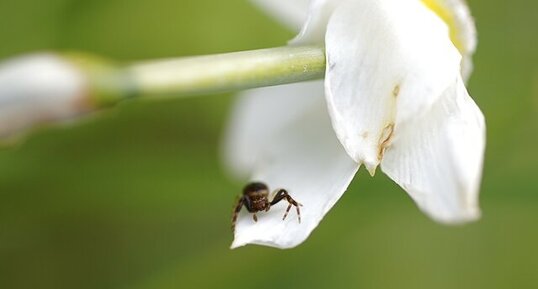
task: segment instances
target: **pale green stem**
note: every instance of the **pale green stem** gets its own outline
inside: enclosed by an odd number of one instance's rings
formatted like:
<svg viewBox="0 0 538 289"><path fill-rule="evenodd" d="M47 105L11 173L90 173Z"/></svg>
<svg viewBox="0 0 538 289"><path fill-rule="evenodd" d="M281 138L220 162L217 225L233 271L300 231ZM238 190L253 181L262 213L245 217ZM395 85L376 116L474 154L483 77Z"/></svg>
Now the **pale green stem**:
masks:
<svg viewBox="0 0 538 289"><path fill-rule="evenodd" d="M74 66L74 70L66 69L64 65L60 68L76 74L81 73L84 83L70 83L78 88L76 93L50 99L58 106L54 108L40 100L44 97L34 95L17 97L17 89L14 89L15 95L4 96L14 103L7 102L12 106L6 107L8 120L4 126L0 126L0 137L7 137L15 135L34 126L41 126L45 123L63 122L68 115L71 121L77 117L118 103L123 100L136 97L149 99L156 96L169 96L174 97L234 91L252 88L299 82L324 78L325 71L325 54L323 48L314 46L304 47L289 46L276 48L223 54L141 62L125 65L120 65L98 56L79 53L71 53L59 55ZM45 83L43 89L44 93L54 91L54 83ZM41 91L41 87L34 87L35 95ZM25 84L15 83L15 87L23 87ZM42 75L29 75L34 78ZM59 83L60 88L67 87ZM38 84L44 83L37 80ZM57 65L55 60L52 64Z"/></svg>
<svg viewBox="0 0 538 289"><path fill-rule="evenodd" d="M325 71L325 54L322 47L312 46L299 47L289 46L274 48L221 54L139 62L118 68L108 65L95 65L95 60L91 66L87 65L90 61L83 62L88 69L91 80L94 100L99 106L103 104L113 104L123 99L132 97L173 96L185 96L235 91L252 88L299 82L324 78ZM80 64L81 57L77 57Z"/></svg>
<svg viewBox="0 0 538 289"><path fill-rule="evenodd" d="M192 57L137 63L130 66L126 69L134 84L136 93L140 95L171 94L176 95L190 95L232 91L304 81L323 78L325 71L325 55L322 47L280 47L277 48Z"/></svg>

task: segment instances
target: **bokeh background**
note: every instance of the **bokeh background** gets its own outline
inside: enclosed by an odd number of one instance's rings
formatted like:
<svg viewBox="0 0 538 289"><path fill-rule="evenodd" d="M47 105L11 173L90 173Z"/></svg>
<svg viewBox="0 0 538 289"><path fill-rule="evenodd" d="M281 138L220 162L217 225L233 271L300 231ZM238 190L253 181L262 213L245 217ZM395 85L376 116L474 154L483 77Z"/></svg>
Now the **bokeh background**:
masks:
<svg viewBox="0 0 538 289"><path fill-rule="evenodd" d="M139 289L196 288L538 288L538 44L537 1L470 0L470 4L477 22L479 34L479 48L469 89L487 117L488 144L481 198L483 217L479 222L461 227L446 227L434 223L421 214L404 192L381 173L372 179L364 172L359 173L349 190L302 246L286 251L255 246L229 250L232 237L229 227L231 207L243 184L228 178L220 163L219 144L234 95L229 94L151 102L131 101L74 126L40 130L18 147L0 149L0 288L135 288ZM283 45L293 34L243 0L0 0L0 59L37 50L67 51L72 50L92 52L122 61L245 50Z"/></svg>

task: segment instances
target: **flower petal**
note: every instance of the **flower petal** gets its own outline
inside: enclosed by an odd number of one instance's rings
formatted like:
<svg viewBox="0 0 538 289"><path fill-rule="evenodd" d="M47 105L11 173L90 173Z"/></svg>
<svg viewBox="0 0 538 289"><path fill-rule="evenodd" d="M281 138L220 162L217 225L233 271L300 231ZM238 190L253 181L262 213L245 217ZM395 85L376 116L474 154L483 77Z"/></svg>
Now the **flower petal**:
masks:
<svg viewBox="0 0 538 289"><path fill-rule="evenodd" d="M326 37L327 62L326 87L326 97L333 125L339 139L350 156L360 163L364 163L372 175L382 158L383 146L395 125L426 112L459 73L461 56L450 40L447 25L434 13L418 0L357 0L342 3L334 12L330 19Z"/></svg>
<svg viewBox="0 0 538 289"><path fill-rule="evenodd" d="M287 129L291 124L300 120L307 111L314 109L321 109L324 105L322 97L323 81L314 81L274 87L251 90L241 95L235 105L231 120L227 130L223 154L225 163L231 170L236 178L249 178L257 165L257 160L261 158L263 154L277 143L275 140L283 130Z"/></svg>
<svg viewBox="0 0 538 289"><path fill-rule="evenodd" d="M299 223L293 207L286 220L281 220L288 205L283 201L273 206L269 212L259 212L258 222L254 222L250 213L243 209L238 218L232 249L251 243L283 248L291 248L303 242L345 191L359 167L344 151L334 134L326 111L322 94L322 82L312 82L260 89L246 93L241 100L235 119L232 123L228 152L230 160L241 160L233 166L242 173L251 168L251 179L264 182L272 189L285 188L294 199L301 204L301 223Z"/></svg>
<svg viewBox="0 0 538 289"><path fill-rule="evenodd" d="M311 0L308 10L308 15L300 32L291 42L291 44L303 45L316 44L320 44L324 43L328 23L334 11L342 1L340 0Z"/></svg>
<svg viewBox="0 0 538 289"><path fill-rule="evenodd" d="M469 8L464 0L422 0L423 3L431 9L446 22L450 29L450 33L451 39L462 55L461 71L464 80L468 80L473 69L472 56L476 49L477 44L476 27Z"/></svg>
<svg viewBox="0 0 538 289"><path fill-rule="evenodd" d="M86 89L86 84L80 71L59 57L46 54L38 54L12 59L0 64L0 137L7 137L19 133L25 129L48 121L61 120L72 117L85 111L84 100Z"/></svg>
<svg viewBox="0 0 538 289"><path fill-rule="evenodd" d="M463 81L460 77L454 84L448 88L428 113L399 126L395 129L392 143L388 145L381 166L383 171L409 193L421 209L432 218L438 221L448 223L456 223L473 220L479 217L480 213L478 206L478 194L481 175L485 142L485 127L483 115L466 91Z"/></svg>
<svg viewBox="0 0 538 289"><path fill-rule="evenodd" d="M280 21L287 26L295 31L299 31L307 17L308 6L309 0L252 0L254 3Z"/></svg>

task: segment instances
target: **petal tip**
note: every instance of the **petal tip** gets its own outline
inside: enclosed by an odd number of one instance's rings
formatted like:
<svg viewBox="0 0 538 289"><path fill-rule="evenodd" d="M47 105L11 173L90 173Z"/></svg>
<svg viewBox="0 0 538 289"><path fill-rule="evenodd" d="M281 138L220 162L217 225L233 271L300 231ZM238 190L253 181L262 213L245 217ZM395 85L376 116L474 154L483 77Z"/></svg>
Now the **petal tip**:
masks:
<svg viewBox="0 0 538 289"><path fill-rule="evenodd" d="M304 240L297 243L298 242L280 242L271 240L255 239L246 239L238 238L236 237L232 243L230 247L231 250L246 246L250 244L254 245L258 245L276 248L279 249L290 249L295 247L303 242Z"/></svg>
<svg viewBox="0 0 538 289"><path fill-rule="evenodd" d="M236 249L238 248L247 245L244 243L240 243L235 240L234 240L230 246L230 250Z"/></svg>
<svg viewBox="0 0 538 289"><path fill-rule="evenodd" d="M374 177L376 173L377 167L377 165L373 164L365 163L365 166L367 170L371 177Z"/></svg>
<svg viewBox="0 0 538 289"><path fill-rule="evenodd" d="M465 225L465 224L477 221L481 218L481 210L477 207L471 207L473 208L468 208L464 211L458 214L447 215L441 216L443 215L435 215L431 213L426 212L426 214L430 216L433 220L439 223L446 225L454 226Z"/></svg>

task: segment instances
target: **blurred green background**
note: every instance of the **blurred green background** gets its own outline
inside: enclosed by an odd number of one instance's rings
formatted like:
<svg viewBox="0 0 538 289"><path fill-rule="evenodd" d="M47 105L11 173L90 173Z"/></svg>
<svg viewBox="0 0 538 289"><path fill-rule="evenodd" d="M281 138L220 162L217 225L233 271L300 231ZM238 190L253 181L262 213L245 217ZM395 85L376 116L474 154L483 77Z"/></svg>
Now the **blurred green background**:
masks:
<svg viewBox="0 0 538 289"><path fill-rule="evenodd" d="M233 98L231 94L153 102L132 101L75 126L38 131L19 147L0 150L0 288L135 288L139 289L186 288L538 288L538 65L537 1L471 0L470 4L477 22L479 34L479 48L469 89L486 115L488 126L488 144L481 198L483 217L479 222L461 227L446 227L433 223L417 210L405 193L381 173L372 179L364 172L359 173L349 190L304 244L290 251L251 246L232 251L228 249L232 236L229 227L231 204L243 185L226 177L219 160L219 142ZM235 51L282 45L294 35L243 0L0 0L0 58L37 50L82 50L122 60L129 60Z"/></svg>

